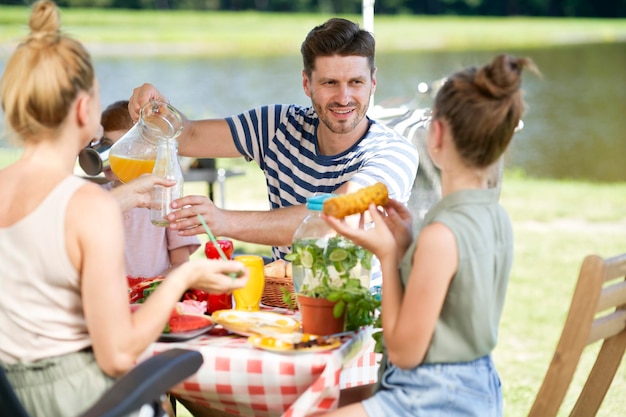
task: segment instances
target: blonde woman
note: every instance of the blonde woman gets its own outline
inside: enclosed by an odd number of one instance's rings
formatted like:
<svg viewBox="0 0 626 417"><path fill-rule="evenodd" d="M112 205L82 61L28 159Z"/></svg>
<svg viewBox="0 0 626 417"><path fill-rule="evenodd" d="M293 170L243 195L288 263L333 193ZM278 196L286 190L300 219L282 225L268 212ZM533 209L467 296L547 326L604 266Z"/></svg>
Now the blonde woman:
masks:
<svg viewBox="0 0 626 417"><path fill-rule="evenodd" d="M91 406L112 383L134 365L138 357L161 333L173 308L186 289L192 287L219 293L243 287L246 277L232 281L228 273L243 271L243 265L233 261L199 260L186 263L173 270L139 310L131 315L124 266L124 238L120 208L147 204L137 193L146 192L155 182L151 179L143 179L116 197L97 185L72 175L77 153L90 142L100 124L100 98L92 60L81 44L60 32L59 11L53 1L43 0L33 5L29 24L31 31L7 62L0 85L5 124L24 148L20 160L0 171L0 315L0 364L28 413L33 417L74 416Z"/></svg>

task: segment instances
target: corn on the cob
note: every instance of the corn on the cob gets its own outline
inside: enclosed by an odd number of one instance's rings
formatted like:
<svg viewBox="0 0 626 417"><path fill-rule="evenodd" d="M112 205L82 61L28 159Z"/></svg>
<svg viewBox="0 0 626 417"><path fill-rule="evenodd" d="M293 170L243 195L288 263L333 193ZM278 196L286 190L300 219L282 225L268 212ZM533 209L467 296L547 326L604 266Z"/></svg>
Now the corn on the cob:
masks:
<svg viewBox="0 0 626 417"><path fill-rule="evenodd" d="M323 213L334 217L341 218L366 211L371 203L380 206L387 204L389 198L387 188L384 184L379 182L371 186L365 187L353 193L345 194L330 198L325 201L323 205Z"/></svg>

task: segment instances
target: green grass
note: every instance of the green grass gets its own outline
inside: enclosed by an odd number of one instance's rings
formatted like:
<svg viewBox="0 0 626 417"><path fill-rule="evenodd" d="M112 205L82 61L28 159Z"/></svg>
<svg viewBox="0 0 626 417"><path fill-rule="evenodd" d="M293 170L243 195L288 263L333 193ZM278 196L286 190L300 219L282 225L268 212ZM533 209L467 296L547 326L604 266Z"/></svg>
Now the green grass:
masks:
<svg viewBox="0 0 626 417"><path fill-rule="evenodd" d="M265 55L297 55L301 43L309 30L332 16L323 14L284 14L249 12L104 10L92 9L62 9L63 29L87 44L93 53L118 55L131 53L208 55L212 56ZM374 28L378 52L443 49L452 50L544 47L548 45L582 42L588 43L626 41L626 19L570 19L514 17L503 18L427 16L402 15L398 16L382 16L375 16ZM26 34L26 25L29 11L26 7L0 6L0 45L11 45ZM150 48L122 48L124 44L150 45L158 46L158 50ZM362 22L362 15L342 15L353 20ZM5 48L8 53L12 48Z"/></svg>
<svg viewBox="0 0 626 417"><path fill-rule="evenodd" d="M525 416L538 389L561 331L582 259L589 254L612 256L624 252L624 237L626 233L626 183L614 184L598 184L528 179L515 175L506 175L501 200L511 215L515 233L515 257L507 299L501 325L499 342L494 355L503 383L507 417L520 417ZM626 407L626 400L621 394L626 388L626 369L622 366L598 416L619 416ZM565 409L573 406L572 395L581 389L580 371L565 402ZM581 370L590 369L589 354L597 347L593 347L586 353Z"/></svg>

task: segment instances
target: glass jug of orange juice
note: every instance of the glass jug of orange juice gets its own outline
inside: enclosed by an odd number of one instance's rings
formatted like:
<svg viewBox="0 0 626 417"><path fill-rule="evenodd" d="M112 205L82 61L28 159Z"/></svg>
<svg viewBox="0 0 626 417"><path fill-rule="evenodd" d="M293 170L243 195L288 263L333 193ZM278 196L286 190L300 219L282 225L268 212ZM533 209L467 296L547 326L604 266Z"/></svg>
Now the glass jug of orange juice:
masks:
<svg viewBox="0 0 626 417"><path fill-rule="evenodd" d="M180 134L183 127L183 121L180 112L168 103L157 101L150 101L142 107L138 122L109 149L109 163L113 172L121 181L125 183L145 173L149 174L153 172L157 153L157 147L158 139L176 139Z"/></svg>

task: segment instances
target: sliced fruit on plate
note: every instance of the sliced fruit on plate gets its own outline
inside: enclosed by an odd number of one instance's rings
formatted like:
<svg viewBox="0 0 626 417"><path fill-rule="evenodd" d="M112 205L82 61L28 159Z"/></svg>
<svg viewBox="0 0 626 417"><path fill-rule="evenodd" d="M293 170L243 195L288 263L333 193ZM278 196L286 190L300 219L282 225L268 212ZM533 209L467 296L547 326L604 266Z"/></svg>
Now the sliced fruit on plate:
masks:
<svg viewBox="0 0 626 417"><path fill-rule="evenodd" d="M172 313L163 333L179 333L199 329L212 325L212 321L210 317L204 315L194 314L182 314L176 307L172 312Z"/></svg>

